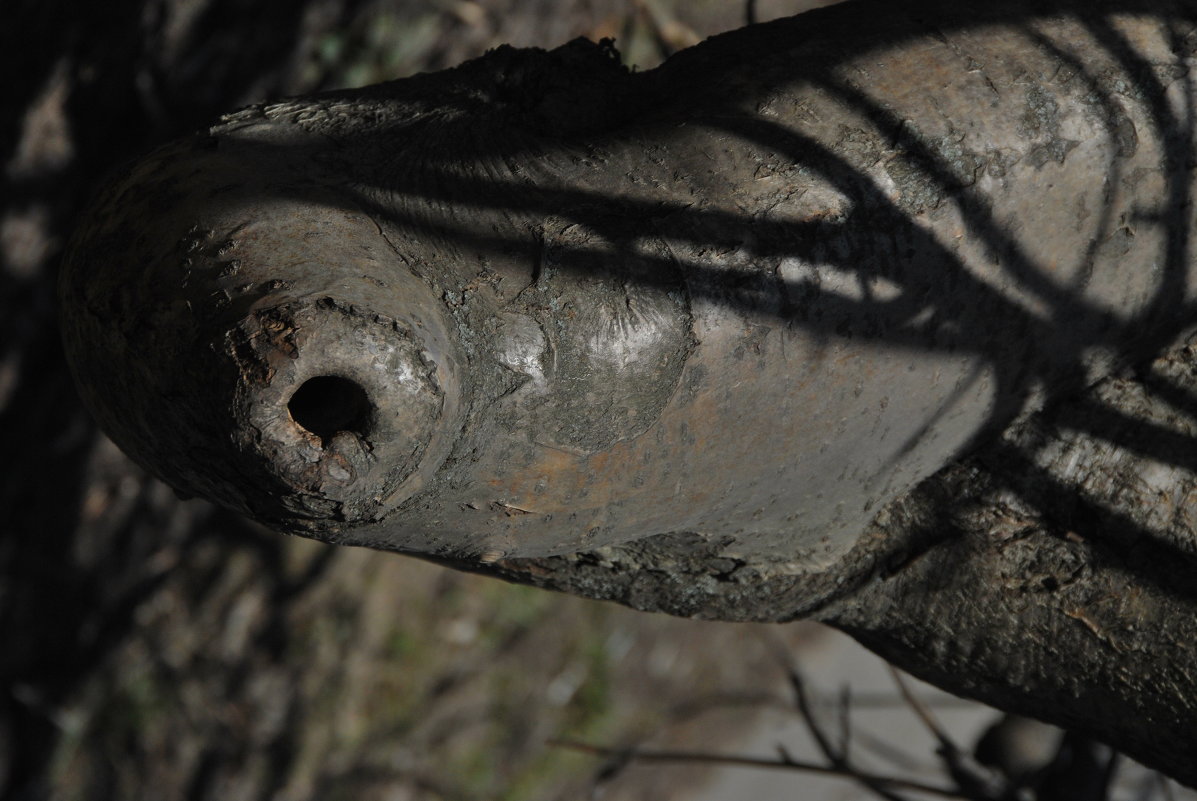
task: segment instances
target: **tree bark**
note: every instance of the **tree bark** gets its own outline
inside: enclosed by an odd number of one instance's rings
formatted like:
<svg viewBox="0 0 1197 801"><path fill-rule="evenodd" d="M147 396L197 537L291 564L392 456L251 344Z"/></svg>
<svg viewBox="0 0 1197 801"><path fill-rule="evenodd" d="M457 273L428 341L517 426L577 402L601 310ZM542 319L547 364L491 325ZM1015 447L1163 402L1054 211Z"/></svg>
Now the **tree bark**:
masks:
<svg viewBox="0 0 1197 801"><path fill-rule="evenodd" d="M1194 368L1188 344L1197 275L1190 252L1197 6L1187 2L1007 2L980 11L945 2L875 3L864 0L716 38L645 74L626 74L603 47L577 43L550 53L504 49L449 73L247 110L150 156L110 186L73 244L63 282L66 338L86 399L118 444L165 480L289 532L410 553L462 568L674 614L737 620L825 619L917 674L955 691L1094 734L1184 782L1194 785L1191 599Z"/></svg>

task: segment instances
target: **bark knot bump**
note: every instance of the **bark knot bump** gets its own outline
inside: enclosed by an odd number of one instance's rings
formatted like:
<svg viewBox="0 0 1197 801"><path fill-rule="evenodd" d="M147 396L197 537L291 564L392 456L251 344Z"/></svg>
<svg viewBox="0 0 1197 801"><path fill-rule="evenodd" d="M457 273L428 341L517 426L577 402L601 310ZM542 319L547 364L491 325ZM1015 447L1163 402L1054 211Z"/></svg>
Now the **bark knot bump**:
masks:
<svg viewBox="0 0 1197 801"><path fill-rule="evenodd" d="M385 514L388 500L406 498L401 486L420 466L442 423L449 384L412 324L380 315L370 310L326 297L286 303L252 313L227 332L224 353L237 376L233 417L235 447L246 474L257 474L282 484L284 491L262 501L257 515L285 528L318 520L326 522L372 520ZM300 504L301 514L273 509L277 498L283 506Z"/></svg>

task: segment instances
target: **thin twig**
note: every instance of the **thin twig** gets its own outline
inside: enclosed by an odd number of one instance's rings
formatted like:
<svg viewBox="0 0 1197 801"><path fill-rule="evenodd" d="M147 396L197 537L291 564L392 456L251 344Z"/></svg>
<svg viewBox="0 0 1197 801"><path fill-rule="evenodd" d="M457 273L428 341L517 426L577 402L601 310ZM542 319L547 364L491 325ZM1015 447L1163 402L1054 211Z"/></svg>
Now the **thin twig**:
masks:
<svg viewBox="0 0 1197 801"><path fill-rule="evenodd" d="M985 789L987 784L986 777L982 776L966 757L964 752L952 739L934 717L925 703L915 696L897 669L892 665L887 665L893 679L906 703L921 721L939 745L938 752L950 775L956 782L962 794L971 799L984 799L990 797Z"/></svg>
<svg viewBox="0 0 1197 801"><path fill-rule="evenodd" d="M850 708L852 699L850 687L845 684L841 689L839 702L840 732L840 741L839 750L846 762L850 760L850 746L852 733L851 724Z"/></svg>
<svg viewBox="0 0 1197 801"><path fill-rule="evenodd" d="M633 5L636 11L636 16L647 26L657 49L657 54L662 61L667 59L675 52L700 42L702 38L665 9L655 0L634 0Z"/></svg>
<svg viewBox="0 0 1197 801"><path fill-rule="evenodd" d="M550 745L569 749L598 756L620 758L649 762L665 762L694 763L776 769L786 769L840 777L953 799L968 799L964 795L953 789L937 787L898 778L866 774L851 768L839 768L796 760L784 752L780 760L698 752L610 748L571 740L549 740Z"/></svg>
<svg viewBox="0 0 1197 801"><path fill-rule="evenodd" d="M890 709L903 708L907 706L905 700L888 691L876 692L856 691L853 695L853 706L858 710L865 708ZM925 707L932 710L953 709L975 709L978 703L972 700L948 695L939 695L922 701Z"/></svg>
<svg viewBox="0 0 1197 801"><path fill-rule="evenodd" d="M1164 774L1158 772L1156 773L1161 789L1161 794L1165 801L1175 801L1175 795L1173 791L1171 783L1168 778L1164 776Z"/></svg>
<svg viewBox="0 0 1197 801"><path fill-rule="evenodd" d="M829 739L818 724L805 686L805 682L801 674L791 665L788 670L788 677L794 693L796 705L812 737L828 761L834 766L842 768L843 756L834 748Z"/></svg>
<svg viewBox="0 0 1197 801"><path fill-rule="evenodd" d="M831 740L822 729L815 714L806 689L805 682L787 650L775 636L767 640L778 662L785 672L794 694L795 703L807 729L831 767L845 775L852 776L866 788L887 801L907 801L904 797L887 788L884 783L873 781L865 774L850 764L845 751L839 751L832 746Z"/></svg>
<svg viewBox="0 0 1197 801"><path fill-rule="evenodd" d="M1099 797L1103 801L1109 801L1115 780L1120 764L1120 752L1111 748L1109 751L1109 755L1103 772Z"/></svg>
<svg viewBox="0 0 1197 801"><path fill-rule="evenodd" d="M865 787L888 801L906 801L903 797L886 788L884 784L873 780L865 774L851 766L845 753L836 750L818 722L808 696L803 678L794 665L790 663L787 668L788 677L795 694L795 701L807 729L817 744L832 768L854 777Z"/></svg>
<svg viewBox="0 0 1197 801"><path fill-rule="evenodd" d="M957 754L959 749L946 732L939 724L924 702L914 695L897 669L892 665L887 665L889 671L905 702L922 722L941 747Z"/></svg>
<svg viewBox="0 0 1197 801"><path fill-rule="evenodd" d="M902 770L923 773L930 770L936 770L939 766L937 762L931 763L922 758L909 753L896 746L886 738L874 735L867 729L858 729L855 735L857 741L864 750Z"/></svg>

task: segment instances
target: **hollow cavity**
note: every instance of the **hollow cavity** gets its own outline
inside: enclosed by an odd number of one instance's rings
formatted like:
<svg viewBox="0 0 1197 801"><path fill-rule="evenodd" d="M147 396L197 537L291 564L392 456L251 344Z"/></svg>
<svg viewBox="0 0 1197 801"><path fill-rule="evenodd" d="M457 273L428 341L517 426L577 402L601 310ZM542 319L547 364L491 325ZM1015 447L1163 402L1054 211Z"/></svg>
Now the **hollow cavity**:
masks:
<svg viewBox="0 0 1197 801"><path fill-rule="evenodd" d="M296 391L288 402L288 409L294 422L320 439L325 446L337 433L345 431L366 437L372 410L372 405L365 390L353 381L342 377L325 375L314 377L304 382Z"/></svg>

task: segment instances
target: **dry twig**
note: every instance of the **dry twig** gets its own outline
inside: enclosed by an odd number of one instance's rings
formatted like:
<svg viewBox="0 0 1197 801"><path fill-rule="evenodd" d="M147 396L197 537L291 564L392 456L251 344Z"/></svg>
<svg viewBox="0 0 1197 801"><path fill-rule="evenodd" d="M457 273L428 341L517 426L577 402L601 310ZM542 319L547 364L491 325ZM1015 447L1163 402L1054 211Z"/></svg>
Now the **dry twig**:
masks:
<svg viewBox="0 0 1197 801"><path fill-rule="evenodd" d="M951 788L943 788L903 779L862 773L854 768L846 768L823 765L793 759L783 751L780 759L770 759L699 752L656 750L634 748L612 748L577 741L560 739L548 741L550 745L608 758L624 763L631 761L654 762L699 763L706 765L722 765L802 771L857 780L870 785L883 785L944 798L963 799L968 798Z"/></svg>

